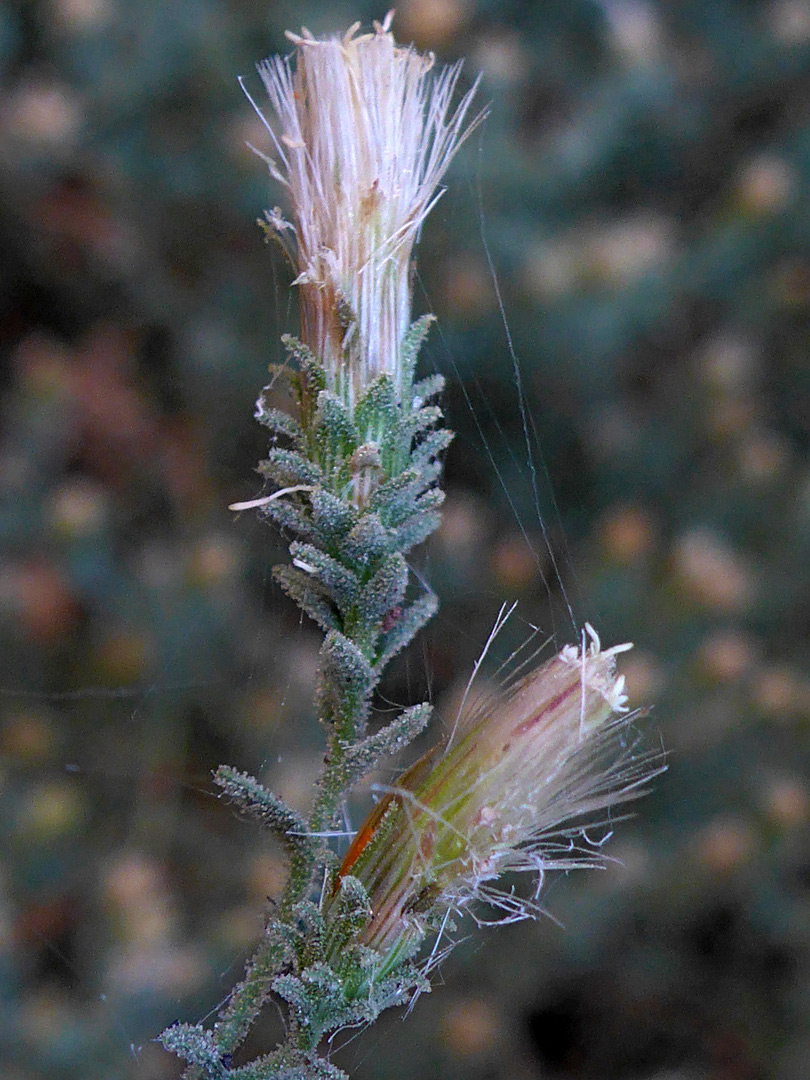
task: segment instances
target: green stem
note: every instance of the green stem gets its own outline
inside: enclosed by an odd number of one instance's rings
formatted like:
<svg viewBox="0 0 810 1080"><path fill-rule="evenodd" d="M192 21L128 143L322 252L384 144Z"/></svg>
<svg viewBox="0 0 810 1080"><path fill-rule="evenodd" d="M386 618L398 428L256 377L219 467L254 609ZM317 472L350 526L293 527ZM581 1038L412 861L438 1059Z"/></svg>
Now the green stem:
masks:
<svg viewBox="0 0 810 1080"><path fill-rule="evenodd" d="M334 869L337 861L326 845L299 843L296 838L326 832L339 821L341 804L352 785L384 755L398 751L421 731L429 715L428 705L415 706L369 737L366 732L369 703L388 661L408 643L435 611L435 601L406 601L409 574L405 556L436 527L438 499L429 500L439 475L438 456L450 440L432 431L441 414L411 392L413 360L429 320L414 323L406 351L410 356L405 395L398 396L388 375L374 381L353 411L327 393L327 375L303 344L287 342L299 365L297 380L300 413L298 422L269 409L262 419L276 434L290 439L294 448L272 446L262 471L291 499L267 502L266 514L301 538L291 547L292 565L276 574L281 586L325 631L316 709L330 736L310 815L305 822L253 778L222 766L216 777L222 789L278 835L290 859L290 873L275 917L210 1033L198 1025L169 1028L171 1046L206 1080L232 1075L231 1055L241 1045L275 987L288 1004L287 1037L270 1057L239 1068L237 1074L259 1080L289 1068L297 1077L336 1078L340 1071L315 1056L322 1035L346 1023L374 1018L387 1001L399 1000L396 987L375 995L381 972L370 975L350 950L367 921L368 899L362 887L342 916L332 903L331 888L321 911L308 897L320 873ZM365 468L375 497L371 504L358 505L346 480ZM373 442L370 463L358 464L354 455L363 448L360 441ZM335 952L324 944L336 936L345 944ZM433 379L426 397L437 394L441 383ZM387 979L398 965L389 960L384 974Z"/></svg>
<svg viewBox="0 0 810 1080"><path fill-rule="evenodd" d="M224 1054L231 1053L240 1045L269 995L269 982L285 961L284 951L277 942L265 940L261 943L248 966L245 978L233 991L214 1028L215 1035L220 1052Z"/></svg>

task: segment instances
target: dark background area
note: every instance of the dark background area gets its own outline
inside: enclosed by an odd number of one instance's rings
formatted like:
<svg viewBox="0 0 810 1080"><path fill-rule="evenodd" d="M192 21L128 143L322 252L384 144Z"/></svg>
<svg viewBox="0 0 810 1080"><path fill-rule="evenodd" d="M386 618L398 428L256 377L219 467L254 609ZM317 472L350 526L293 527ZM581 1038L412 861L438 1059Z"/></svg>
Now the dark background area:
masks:
<svg viewBox="0 0 810 1080"><path fill-rule="evenodd" d="M448 455L444 526L414 562L443 600L440 616L387 677L379 709L431 697L450 713L503 601L519 599L501 654L537 626L571 640L561 579L579 622L592 620L607 643L636 642L624 666L634 703L652 705L645 738L666 745L670 768L605 850L618 861L551 883L545 899L553 919L466 935L404 1025L394 1012L335 1055L360 1080L648 1080L804 1080L810 1059L810 797L808 774L810 583L810 2L404 0L394 25L398 37L479 72L490 118L458 158L420 247L415 307L440 316L422 362L448 375L445 409L458 437ZM269 568L285 557L283 541L249 514L231 515L226 504L258 494L264 441L252 405L297 318L289 272L253 223L280 195L244 142L266 143L236 80L268 53L287 50L285 27L329 34L385 13L365 3L253 3L219 0L43 0L0 7L0 340L2 368L0 641L0 1059L5 1080L174 1080L179 1066L152 1041L168 1022L205 1016L236 982L284 871L278 850L213 796L209 770L223 761L258 774L294 804L305 807L321 753L311 705L319 636L270 583ZM527 449L512 365L481 232L484 226L520 364L531 448ZM272 1044L277 1019L271 1009L251 1048Z"/></svg>

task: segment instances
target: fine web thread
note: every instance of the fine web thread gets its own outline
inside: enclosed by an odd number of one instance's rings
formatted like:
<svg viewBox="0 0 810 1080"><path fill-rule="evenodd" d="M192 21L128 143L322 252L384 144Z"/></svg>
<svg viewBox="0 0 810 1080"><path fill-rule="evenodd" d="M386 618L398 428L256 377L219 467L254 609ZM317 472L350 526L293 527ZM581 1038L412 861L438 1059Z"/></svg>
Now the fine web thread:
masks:
<svg viewBox="0 0 810 1080"><path fill-rule="evenodd" d="M507 318L498 277L487 238L480 171L480 165L483 155L483 145L479 144L479 167L477 181L479 228L480 236L495 294L509 354L512 364L514 381L516 389L536 515L556 578L574 630L577 631L577 621L557 563L556 555L547 530L541 509L536 467L529 427L529 412L524 391L520 364ZM545 464L544 470L555 511L559 515ZM535 439L535 443L539 444L535 422L532 416L531 426Z"/></svg>

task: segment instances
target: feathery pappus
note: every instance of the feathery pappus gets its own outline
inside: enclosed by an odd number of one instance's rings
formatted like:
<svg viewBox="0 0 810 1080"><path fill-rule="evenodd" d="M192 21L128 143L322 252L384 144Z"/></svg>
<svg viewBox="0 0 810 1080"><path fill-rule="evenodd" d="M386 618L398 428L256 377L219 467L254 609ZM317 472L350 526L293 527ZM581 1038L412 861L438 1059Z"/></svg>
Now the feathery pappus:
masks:
<svg viewBox="0 0 810 1080"><path fill-rule="evenodd" d="M586 818L644 794L644 785L663 768L659 752L639 752L631 732L634 714L628 710L624 678L616 673L616 657L633 646L626 644L603 649L597 633L587 623L580 646L569 645L524 677L463 707L454 731L391 784L356 835L338 873L338 881L349 874L359 879L369 895L373 915L359 940L381 953L388 968L409 952L444 915L479 899L501 911L497 921L513 921L539 914L538 898L545 870L601 865L600 851L585 836ZM534 872L538 886L529 900L496 884L507 870Z"/></svg>

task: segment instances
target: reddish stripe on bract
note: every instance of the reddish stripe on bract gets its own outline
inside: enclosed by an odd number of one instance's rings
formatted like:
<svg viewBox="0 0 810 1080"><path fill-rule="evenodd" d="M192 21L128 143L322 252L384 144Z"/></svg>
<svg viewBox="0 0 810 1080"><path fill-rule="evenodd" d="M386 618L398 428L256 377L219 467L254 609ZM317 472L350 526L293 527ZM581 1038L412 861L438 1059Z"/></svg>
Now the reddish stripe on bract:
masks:
<svg viewBox="0 0 810 1080"><path fill-rule="evenodd" d="M549 701L538 714L523 721L513 730L512 734L516 736L523 735L542 720L546 715L560 706L564 700L574 692L579 692L581 685L577 682L571 684L564 690L554 698Z"/></svg>
<svg viewBox="0 0 810 1080"><path fill-rule="evenodd" d="M389 793L379 802L355 836L337 873L333 890L333 896L337 893L342 877L347 875L375 834L378 825L393 796Z"/></svg>

